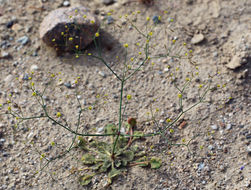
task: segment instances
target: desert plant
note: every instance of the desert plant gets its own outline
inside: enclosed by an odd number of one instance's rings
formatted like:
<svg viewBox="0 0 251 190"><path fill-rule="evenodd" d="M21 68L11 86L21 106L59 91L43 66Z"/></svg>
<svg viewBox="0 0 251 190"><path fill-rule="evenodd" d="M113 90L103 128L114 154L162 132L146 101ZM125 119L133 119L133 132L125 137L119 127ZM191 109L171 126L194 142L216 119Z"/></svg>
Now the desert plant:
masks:
<svg viewBox="0 0 251 190"><path fill-rule="evenodd" d="M133 97L129 94L125 97L124 87L127 82L135 75L140 72L145 65L150 64L154 65L153 60L159 58L171 58L188 60L194 69L198 69L197 65L192 60L192 51L186 48L186 43L182 46L185 52L172 54L171 48L166 47L165 52L157 55L152 55L151 50L155 48L152 44L152 38L155 33L154 29L157 24L161 22L161 17L154 18L154 24L150 25L150 17L146 17L146 31L142 31L129 19L130 15L125 15L126 22L137 31L141 38L142 43L140 45L143 50L133 57L129 56L130 44L124 43L124 56L122 73L116 72L103 56L99 40L102 35L102 28L97 32L93 38L94 43L97 51L94 53L86 52L82 53L76 44L75 54L76 52L76 59L83 55L97 59L104 64L107 68L120 83L120 90L118 108L118 124L107 124L102 134L98 133L79 132L79 128L81 124L81 116L84 111L93 109L96 103L91 106L83 108L77 96L77 100L80 108L78 112L78 116L76 130L71 128L63 117L61 112L57 112L55 116L51 115L45 102L44 96L49 85L42 90L37 90L34 83L30 78L30 88L32 95L38 102L42 109L42 113L28 117L24 116L18 104L10 101L7 102L8 106L8 113L17 119L17 126L24 121L42 118L46 118L58 126L62 127L70 133L75 134L71 144L67 150L61 154L48 160L45 155L41 153L41 160L46 160L45 165L40 169L43 170L52 161L63 157L72 150L79 147L83 152L82 163L88 167L91 172L80 175L80 183L83 185L88 185L94 175L101 173L108 173L108 184L112 184L112 179L124 172L130 166L138 165L144 167L149 166L154 169L160 168L162 160L156 157L149 157L146 152L137 146L134 142L141 139L160 135L164 136L167 131L173 132L172 128L183 115L199 104L205 101L206 94L210 91L216 89L211 87L211 82L205 83L199 87L201 94L197 102L187 107L184 106L184 96L186 90L191 82L197 74L197 71L188 78L187 78L182 86L177 86L177 77L172 73L168 76L171 81L178 91L177 96L179 104L179 112L175 118L165 118L166 126L160 128L152 112L150 120L153 122L157 129L156 131L150 133L146 133L142 131L138 131L136 127L137 123L137 119L130 117L125 123L124 114L126 109L126 105ZM191 140L186 143L176 144L168 140L168 145L184 146L188 147ZM56 76L55 74L51 73L49 84L53 82ZM171 41L173 47L176 43L176 38ZM134 12L132 15L134 16L141 13ZM169 22L174 22L171 18ZM79 79L76 79L76 85ZM136 58L140 55L140 59ZM180 69L177 66L176 70ZM91 139L87 137L92 137Z"/></svg>

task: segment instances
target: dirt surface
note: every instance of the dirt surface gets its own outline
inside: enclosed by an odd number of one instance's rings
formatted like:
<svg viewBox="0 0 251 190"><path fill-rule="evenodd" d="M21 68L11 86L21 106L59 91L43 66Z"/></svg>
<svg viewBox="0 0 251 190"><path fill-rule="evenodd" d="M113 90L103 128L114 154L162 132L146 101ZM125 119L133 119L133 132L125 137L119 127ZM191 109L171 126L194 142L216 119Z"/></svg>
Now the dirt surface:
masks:
<svg viewBox="0 0 251 190"><path fill-rule="evenodd" d="M108 13L112 11L113 24L106 25L101 33L103 56L115 71L121 75L124 68L123 57L126 51L122 44L128 43L128 56L140 61L139 51L143 52L144 40L123 16L120 20L119 16L127 14L129 19L143 32L153 24L152 16L161 16L161 22L155 26L151 43L150 56L168 53L165 47L171 50L170 55L192 56L193 65L188 59L164 58L153 58L135 75L125 85L124 97L129 94L133 97L127 105L124 117L125 122L129 116L137 118L138 128L147 133L157 131L164 126L167 118L175 118L179 112L178 92L170 78L177 76L177 86L181 87L193 73L194 77L184 94L184 107L187 108L197 101L210 80L216 89L206 95L206 103L200 104L185 114L173 128L174 132L167 131L163 136L150 137L140 142L139 146L147 151L149 156L155 156L162 159L162 168L155 170L148 168L132 167L123 175L118 177L108 189L156 189L160 190L211 189L243 190L251 187L250 147L251 131L251 57L251 21L251 2L247 0L156 0L154 5L147 6L137 2L120 1L108 6L103 5L101 0L71 0L71 6L82 5L92 10L102 22ZM36 89L41 91L48 85L44 98L52 117L56 118L56 113L61 112L63 117L74 130L77 123L79 105L76 96L80 99L81 106L87 108L97 102L93 109L85 111L81 120L80 131L100 132L107 123L118 123L118 116L120 84L108 69L96 59L86 55L81 56L77 59L74 55L67 54L57 57L54 50L41 43L39 36L39 26L45 16L51 11L63 5L61 0L50 1L26 0L0 0L0 104L2 104L0 119L0 189L104 189L108 176L104 174L94 177L90 186L86 187L79 186L79 173L75 171L84 167L81 163L81 150L74 150L62 158L52 162L42 171L35 175L45 163L45 159L39 160L43 152L48 160L58 155L68 148L74 136L61 127L45 118L25 121L16 127L17 120L7 113L8 99L13 110L20 106L25 117L39 115L44 111L33 96L29 86L33 80ZM178 143L187 142L192 139L190 146L191 154L185 146L170 146L168 142ZM152 108L158 125L147 121ZM86 50L92 54L96 53L95 47L92 45ZM187 123L184 127L179 127L183 120ZM146 19L148 15L151 19L147 25ZM133 11L141 12L132 16ZM56 75L52 80L51 73ZM55 146L50 145L55 141ZM131 66L137 67L136 63ZM134 45L140 43L139 47Z"/></svg>

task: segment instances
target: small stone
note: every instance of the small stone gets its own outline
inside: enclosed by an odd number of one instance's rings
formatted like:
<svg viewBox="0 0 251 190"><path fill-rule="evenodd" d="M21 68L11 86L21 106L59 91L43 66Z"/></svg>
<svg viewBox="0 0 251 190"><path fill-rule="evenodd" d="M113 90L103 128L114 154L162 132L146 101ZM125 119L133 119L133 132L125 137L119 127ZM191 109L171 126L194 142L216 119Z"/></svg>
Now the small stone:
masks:
<svg viewBox="0 0 251 190"><path fill-rule="evenodd" d="M107 16L107 24L111 24L115 21L114 20L112 16Z"/></svg>
<svg viewBox="0 0 251 190"><path fill-rule="evenodd" d="M106 75L103 71L99 71L99 75L105 78L106 76Z"/></svg>
<svg viewBox="0 0 251 190"><path fill-rule="evenodd" d="M17 42L23 44L21 45L26 45L29 41L29 37L25 36L22 37L17 40Z"/></svg>
<svg viewBox="0 0 251 190"><path fill-rule="evenodd" d="M168 60L167 59L163 59L162 63L168 63Z"/></svg>
<svg viewBox="0 0 251 190"><path fill-rule="evenodd" d="M64 86L68 87L66 88L71 88L72 86L70 82L66 82L65 84L64 82Z"/></svg>
<svg viewBox="0 0 251 190"><path fill-rule="evenodd" d="M70 2L68 1L64 1L63 4L64 7L66 7L70 6Z"/></svg>
<svg viewBox="0 0 251 190"><path fill-rule="evenodd" d="M218 126L217 125L213 125L210 127L214 130L218 130Z"/></svg>
<svg viewBox="0 0 251 190"><path fill-rule="evenodd" d="M35 65L31 65L30 69L31 71L35 71L39 69L37 65L33 64Z"/></svg>
<svg viewBox="0 0 251 190"><path fill-rule="evenodd" d="M114 0L101 0L104 5L110 5L114 3Z"/></svg>
<svg viewBox="0 0 251 190"><path fill-rule="evenodd" d="M249 156L251 156L251 146L249 146L251 145L247 146L246 150Z"/></svg>
<svg viewBox="0 0 251 190"><path fill-rule="evenodd" d="M96 16L92 14L90 10L82 6L74 6L76 7L63 8L59 8L54 10L47 15L42 22L40 26L39 33L40 31L40 37L43 41L47 45L55 48L58 53L67 52L71 52L75 49L77 44L79 50L85 49L93 40L94 35L98 30L100 24ZM66 26L69 30L67 39L61 34L66 30ZM83 15L87 16L84 20Z"/></svg>
<svg viewBox="0 0 251 190"><path fill-rule="evenodd" d="M233 70L236 69L241 66L245 64L246 62L246 58L244 54L243 56L240 52L239 54L234 55L231 60L227 65L226 63L226 67Z"/></svg>
<svg viewBox="0 0 251 190"><path fill-rule="evenodd" d="M231 124L227 124L226 128L227 130L231 130L232 129L232 125Z"/></svg>
<svg viewBox="0 0 251 190"><path fill-rule="evenodd" d="M2 53L1 51L0 59L6 59L11 58L11 55L7 52L3 51Z"/></svg>
<svg viewBox="0 0 251 190"><path fill-rule="evenodd" d="M195 34L191 40L191 43L196 45L197 44L201 43L204 39L204 35L200 33L201 34Z"/></svg>
<svg viewBox="0 0 251 190"><path fill-rule="evenodd" d="M12 19L11 21L7 22L6 25L7 28L11 28L13 26L14 22Z"/></svg>
<svg viewBox="0 0 251 190"><path fill-rule="evenodd" d="M160 22L159 17L156 15L152 17L152 22L153 20L154 24L159 24Z"/></svg>
<svg viewBox="0 0 251 190"><path fill-rule="evenodd" d="M209 145L208 148L210 150L214 150L214 146L213 145Z"/></svg>
<svg viewBox="0 0 251 190"><path fill-rule="evenodd" d="M29 76L26 72L23 77L23 80L29 80Z"/></svg>
<svg viewBox="0 0 251 190"><path fill-rule="evenodd" d="M102 127L98 128L97 127L97 132L100 133L102 132L104 128Z"/></svg>
<svg viewBox="0 0 251 190"><path fill-rule="evenodd" d="M23 28L20 24L17 23L15 24L11 27L13 31L17 32L16 33L20 32Z"/></svg>
<svg viewBox="0 0 251 190"><path fill-rule="evenodd" d="M83 97L81 95L77 95L77 98L80 99Z"/></svg>

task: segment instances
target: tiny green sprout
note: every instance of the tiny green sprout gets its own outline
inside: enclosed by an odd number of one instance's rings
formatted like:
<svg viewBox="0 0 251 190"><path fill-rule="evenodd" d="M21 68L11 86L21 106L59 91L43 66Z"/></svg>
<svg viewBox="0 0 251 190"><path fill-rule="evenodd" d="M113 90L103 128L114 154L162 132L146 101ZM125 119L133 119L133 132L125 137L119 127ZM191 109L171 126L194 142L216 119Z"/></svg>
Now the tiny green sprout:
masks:
<svg viewBox="0 0 251 190"><path fill-rule="evenodd" d="M35 91L34 93L33 91L32 96L36 96L37 95Z"/></svg>
<svg viewBox="0 0 251 190"><path fill-rule="evenodd" d="M45 153L42 153L41 156L43 159L45 157Z"/></svg>
<svg viewBox="0 0 251 190"><path fill-rule="evenodd" d="M123 45L125 46L123 47L128 48L128 44L127 43Z"/></svg>
<svg viewBox="0 0 251 190"><path fill-rule="evenodd" d="M88 109L91 110L93 109L92 106L89 106Z"/></svg>
<svg viewBox="0 0 251 190"><path fill-rule="evenodd" d="M59 112L57 112L56 116L59 117L61 117L63 115Z"/></svg>
<svg viewBox="0 0 251 190"><path fill-rule="evenodd" d="M51 143L51 146L54 146L55 144L55 142L53 140Z"/></svg>
<svg viewBox="0 0 251 190"><path fill-rule="evenodd" d="M182 94L178 94L178 98L182 98Z"/></svg>
<svg viewBox="0 0 251 190"><path fill-rule="evenodd" d="M172 129L168 130L171 132L169 133L174 133L174 130Z"/></svg>
<svg viewBox="0 0 251 190"><path fill-rule="evenodd" d="M128 94L127 96L127 100L131 100L132 96Z"/></svg>
<svg viewBox="0 0 251 190"><path fill-rule="evenodd" d="M173 121L169 118L167 118L166 121L167 123L171 123L169 122Z"/></svg>
<svg viewBox="0 0 251 190"><path fill-rule="evenodd" d="M201 144L199 148L202 150L204 148L203 144L202 146Z"/></svg>
<svg viewBox="0 0 251 190"><path fill-rule="evenodd" d="M95 37L99 37L101 35L98 33L99 32L95 33Z"/></svg>

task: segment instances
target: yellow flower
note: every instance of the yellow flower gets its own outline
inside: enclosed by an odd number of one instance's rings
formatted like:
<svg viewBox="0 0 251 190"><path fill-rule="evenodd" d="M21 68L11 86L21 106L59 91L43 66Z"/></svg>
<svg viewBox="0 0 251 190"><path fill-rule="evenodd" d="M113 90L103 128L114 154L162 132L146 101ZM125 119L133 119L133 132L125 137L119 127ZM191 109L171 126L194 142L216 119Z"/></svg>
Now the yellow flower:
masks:
<svg viewBox="0 0 251 190"><path fill-rule="evenodd" d="M99 37L101 35L98 33L99 32L95 33L95 37Z"/></svg>
<svg viewBox="0 0 251 190"><path fill-rule="evenodd" d="M75 9L75 13L78 13L78 11L79 10Z"/></svg>
<svg viewBox="0 0 251 190"><path fill-rule="evenodd" d="M127 100L131 100L132 96L131 95L127 95Z"/></svg>
<svg viewBox="0 0 251 190"><path fill-rule="evenodd" d="M62 114L59 112L57 112L56 116L59 117L61 117Z"/></svg>
<svg viewBox="0 0 251 190"><path fill-rule="evenodd" d="M128 44L127 43L123 45L125 46L123 47L128 48Z"/></svg>
<svg viewBox="0 0 251 190"><path fill-rule="evenodd" d="M143 52L139 52L139 55L143 54L141 53Z"/></svg>
<svg viewBox="0 0 251 190"><path fill-rule="evenodd" d="M159 108L156 108L156 112L160 111L159 110Z"/></svg>
<svg viewBox="0 0 251 190"><path fill-rule="evenodd" d="M153 67L155 64L153 61L152 63L151 63Z"/></svg>
<svg viewBox="0 0 251 190"><path fill-rule="evenodd" d="M158 20L161 21L161 16L158 16Z"/></svg>
<svg viewBox="0 0 251 190"><path fill-rule="evenodd" d="M150 17L147 17L146 20L149 21L150 19Z"/></svg>
<svg viewBox="0 0 251 190"><path fill-rule="evenodd" d="M142 11L137 11L138 14L142 13L140 12Z"/></svg>
<svg viewBox="0 0 251 190"><path fill-rule="evenodd" d="M0 108L1 107L4 105L0 104Z"/></svg>
<svg viewBox="0 0 251 190"><path fill-rule="evenodd" d="M148 35L151 36L152 36L153 32L149 32Z"/></svg>
<svg viewBox="0 0 251 190"><path fill-rule="evenodd" d="M189 81L190 81L190 78L187 78L184 80Z"/></svg>
<svg viewBox="0 0 251 190"><path fill-rule="evenodd" d="M181 98L182 98L182 94L178 94L178 97Z"/></svg>
<svg viewBox="0 0 251 190"><path fill-rule="evenodd" d="M61 32L61 35L64 35L64 32Z"/></svg>
<svg viewBox="0 0 251 190"><path fill-rule="evenodd" d="M90 23L93 24L96 22L93 20L91 20Z"/></svg>
<svg viewBox="0 0 251 190"><path fill-rule="evenodd" d="M9 105L7 109L9 110L7 111L11 111L11 107Z"/></svg>
<svg viewBox="0 0 251 190"><path fill-rule="evenodd" d="M169 117L168 119L166 119L167 124L168 123L172 121Z"/></svg>
<svg viewBox="0 0 251 190"><path fill-rule="evenodd" d="M72 41L74 39L71 37L70 36L69 41Z"/></svg>
<svg viewBox="0 0 251 190"><path fill-rule="evenodd" d="M52 143L51 141L51 146L54 146L55 144L54 140Z"/></svg>
<svg viewBox="0 0 251 190"><path fill-rule="evenodd" d="M175 44L176 40L172 40L173 44Z"/></svg>
<svg viewBox="0 0 251 190"><path fill-rule="evenodd" d="M31 77L27 78L30 80L33 78Z"/></svg>
<svg viewBox="0 0 251 190"><path fill-rule="evenodd" d="M112 14L109 12L106 14L109 16Z"/></svg>
<svg viewBox="0 0 251 190"><path fill-rule="evenodd" d="M129 60L133 61L135 59L133 57Z"/></svg>
<svg viewBox="0 0 251 190"><path fill-rule="evenodd" d="M184 46L186 46L186 43L183 43Z"/></svg>
<svg viewBox="0 0 251 190"><path fill-rule="evenodd" d="M85 15L83 15L83 18L87 18L87 16Z"/></svg>
<svg viewBox="0 0 251 190"><path fill-rule="evenodd" d="M78 54L74 57L79 58L79 55Z"/></svg>
<svg viewBox="0 0 251 190"><path fill-rule="evenodd" d="M91 110L92 110L92 106L89 106L88 109Z"/></svg>
<svg viewBox="0 0 251 190"><path fill-rule="evenodd" d="M32 96L36 96L36 92L34 92L33 91Z"/></svg>
<svg viewBox="0 0 251 190"><path fill-rule="evenodd" d="M130 69L131 69L131 65L128 65L127 68Z"/></svg>
<svg viewBox="0 0 251 190"><path fill-rule="evenodd" d="M175 19L170 19L170 22L173 22L174 20Z"/></svg>
<svg viewBox="0 0 251 190"><path fill-rule="evenodd" d="M75 48L78 49L79 47L79 45L75 45Z"/></svg>
<svg viewBox="0 0 251 190"><path fill-rule="evenodd" d="M51 42L55 42L55 38L51 40L53 41Z"/></svg>
<svg viewBox="0 0 251 190"><path fill-rule="evenodd" d="M171 134L172 133L175 131L172 129L169 130Z"/></svg>
<svg viewBox="0 0 251 190"><path fill-rule="evenodd" d="M93 54L89 53L87 54L90 56Z"/></svg>
<svg viewBox="0 0 251 190"><path fill-rule="evenodd" d="M138 43L135 44L138 46L140 46L140 44Z"/></svg>

